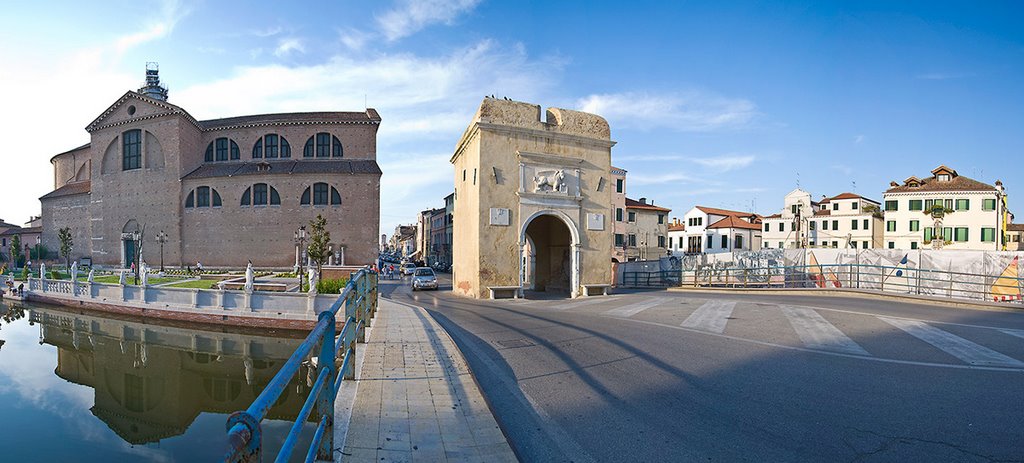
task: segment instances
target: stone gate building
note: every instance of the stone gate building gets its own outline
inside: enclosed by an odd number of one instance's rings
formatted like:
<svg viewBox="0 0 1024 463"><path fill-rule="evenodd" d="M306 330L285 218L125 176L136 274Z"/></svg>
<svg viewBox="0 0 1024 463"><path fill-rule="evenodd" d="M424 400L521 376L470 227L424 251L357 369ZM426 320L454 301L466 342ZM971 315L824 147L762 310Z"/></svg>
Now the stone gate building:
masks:
<svg viewBox="0 0 1024 463"><path fill-rule="evenodd" d="M587 285L599 285L611 281L612 228L608 216L615 184L610 175L611 148L610 129L605 119L592 114L556 108L548 109L542 121L540 106L515 101L485 98L450 159L455 169L453 261L453 292L470 297L488 297L492 290L527 290L565 292L571 297L583 294Z"/></svg>
<svg viewBox="0 0 1024 463"><path fill-rule="evenodd" d="M154 266L160 263L160 245L155 238L161 231L168 236L162 250L167 265L194 265L198 260L207 266L243 267L250 258L258 267L292 267L297 261L294 231L320 214L326 218L332 241L334 264L366 264L375 260L379 217L379 189L381 172L376 161L376 134L381 120L374 108L359 112L315 112L254 115L200 121L167 100L167 90L160 83L156 68L147 67L147 86L124 94L86 127L91 142L52 157L55 190L42 197L43 244L52 251L59 249L57 230L69 226L74 238L73 260L89 256L95 265L129 266L136 245L141 247L143 260ZM144 229L142 241L132 239Z"/></svg>

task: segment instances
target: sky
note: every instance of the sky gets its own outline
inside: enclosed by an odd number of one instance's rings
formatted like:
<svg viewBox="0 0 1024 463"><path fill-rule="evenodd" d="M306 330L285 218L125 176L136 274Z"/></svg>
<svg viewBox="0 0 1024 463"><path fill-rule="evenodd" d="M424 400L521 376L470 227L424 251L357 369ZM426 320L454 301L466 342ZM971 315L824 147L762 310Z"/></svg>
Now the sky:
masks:
<svg viewBox="0 0 1024 463"><path fill-rule="evenodd" d="M607 118L612 128L612 164L627 170L627 195L650 198L679 217L696 204L769 214L780 211L785 194L798 186L818 197L851 191L879 201L890 181L925 175L942 163L988 184L1003 179L1013 211L1024 157L1024 2L663 2L412 0L308 2L202 1L17 2L0 0L0 127L5 145L0 154L0 219L19 224L40 213L39 197L54 189L51 156L90 141L84 127L126 91L141 87L146 61L157 61L171 101L199 119L291 111L360 111L367 105L381 114L377 158L382 169L381 228L387 234L399 223L413 223L418 210L443 206L443 197L454 189L449 156L485 95L591 112Z"/></svg>

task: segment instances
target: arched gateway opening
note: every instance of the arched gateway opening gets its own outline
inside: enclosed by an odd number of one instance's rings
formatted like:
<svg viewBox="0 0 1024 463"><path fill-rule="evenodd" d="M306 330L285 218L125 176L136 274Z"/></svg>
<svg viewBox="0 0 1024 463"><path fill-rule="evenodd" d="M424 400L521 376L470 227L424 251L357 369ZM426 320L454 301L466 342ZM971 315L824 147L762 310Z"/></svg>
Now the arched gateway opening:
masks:
<svg viewBox="0 0 1024 463"><path fill-rule="evenodd" d="M523 289L574 296L573 291L578 280L578 258L576 254L578 247L578 238L574 227L569 219L556 212L543 212L535 215L524 225L521 241L522 257L522 285Z"/></svg>

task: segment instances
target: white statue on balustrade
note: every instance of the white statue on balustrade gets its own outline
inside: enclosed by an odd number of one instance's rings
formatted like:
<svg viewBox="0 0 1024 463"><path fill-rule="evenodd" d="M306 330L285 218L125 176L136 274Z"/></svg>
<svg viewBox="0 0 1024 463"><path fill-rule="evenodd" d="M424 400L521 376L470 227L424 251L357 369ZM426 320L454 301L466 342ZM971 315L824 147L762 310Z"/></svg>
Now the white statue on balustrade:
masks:
<svg viewBox="0 0 1024 463"><path fill-rule="evenodd" d="M245 274L245 284L244 288L246 292L252 292L254 287L254 272L253 267L251 262L249 262L246 269Z"/></svg>

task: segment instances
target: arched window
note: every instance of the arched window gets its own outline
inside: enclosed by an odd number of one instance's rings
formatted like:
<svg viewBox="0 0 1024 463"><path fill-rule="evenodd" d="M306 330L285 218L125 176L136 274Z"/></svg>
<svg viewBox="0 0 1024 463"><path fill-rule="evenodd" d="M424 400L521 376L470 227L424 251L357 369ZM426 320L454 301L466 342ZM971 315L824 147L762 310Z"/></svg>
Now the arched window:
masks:
<svg viewBox="0 0 1024 463"><path fill-rule="evenodd" d="M316 206L329 204L333 206L341 204L341 198L340 194L336 188L330 186L326 183L316 183L311 187L307 187L302 194L300 202L301 205L312 205Z"/></svg>
<svg viewBox="0 0 1024 463"><path fill-rule="evenodd" d="M256 141L253 148L252 156L254 159L265 158L269 159L274 158L290 158L290 146L285 138L276 134L267 134Z"/></svg>
<svg viewBox="0 0 1024 463"><path fill-rule="evenodd" d="M318 133L309 138L306 143L303 152L304 157L328 158L329 157L343 157L343 150L341 142L337 137L327 133Z"/></svg>
<svg viewBox="0 0 1024 463"><path fill-rule="evenodd" d="M240 159L240 151L238 145L232 140L225 137L221 137L210 143L207 148L204 158L205 162L223 161Z"/></svg>
<svg viewBox="0 0 1024 463"><path fill-rule="evenodd" d="M276 189L265 183L258 183L246 189L242 196L241 203L242 207L251 205L255 206L280 205L280 196Z"/></svg>
<svg viewBox="0 0 1024 463"><path fill-rule="evenodd" d="M185 208L222 207L222 200L217 190L207 186L201 186L189 192L186 199Z"/></svg>
<svg viewBox="0 0 1024 463"><path fill-rule="evenodd" d="M141 166L141 130L136 129L124 132L122 136L123 140L123 170L139 169Z"/></svg>

